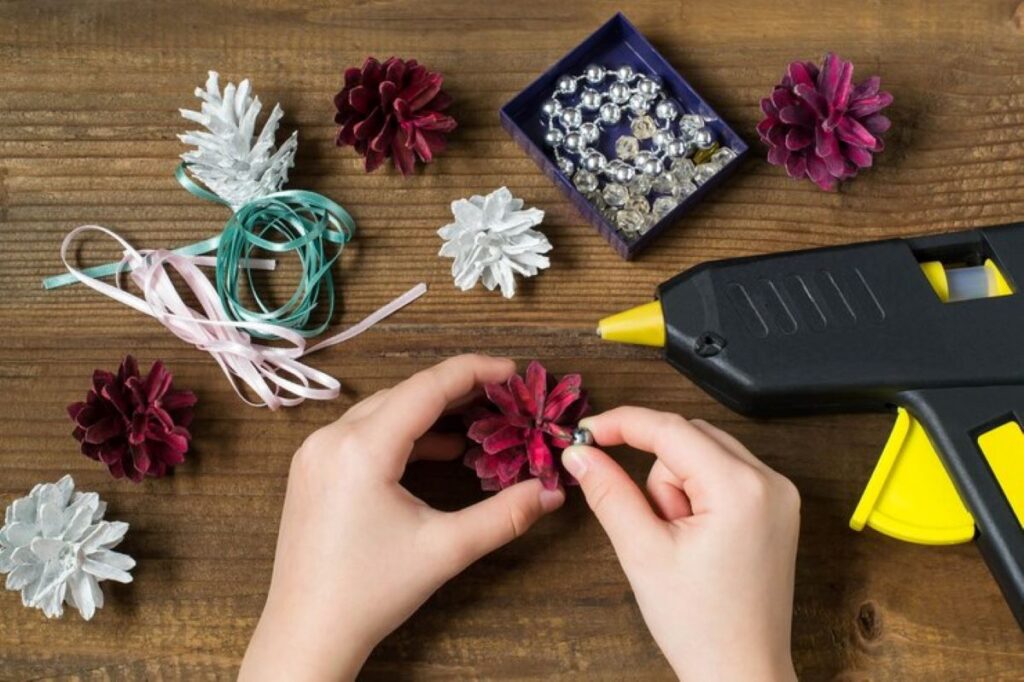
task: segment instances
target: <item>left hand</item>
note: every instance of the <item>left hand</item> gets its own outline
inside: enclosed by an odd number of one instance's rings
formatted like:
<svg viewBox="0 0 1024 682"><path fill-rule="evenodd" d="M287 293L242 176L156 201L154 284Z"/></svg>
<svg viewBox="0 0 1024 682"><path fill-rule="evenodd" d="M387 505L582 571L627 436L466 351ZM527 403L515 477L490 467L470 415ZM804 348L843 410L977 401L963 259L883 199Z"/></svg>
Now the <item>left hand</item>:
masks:
<svg viewBox="0 0 1024 682"><path fill-rule="evenodd" d="M376 644L404 621L440 586L479 558L524 533L541 516L562 506L563 490L546 491L536 478L522 482L467 508L453 512L436 511L400 485L408 461L453 459L463 453L465 442L461 437L428 432L441 414L485 384L503 382L516 370L513 361L476 355L453 357L353 406L339 420L309 435L292 460L268 599L240 670L240 680L290 680L353 679Z"/></svg>

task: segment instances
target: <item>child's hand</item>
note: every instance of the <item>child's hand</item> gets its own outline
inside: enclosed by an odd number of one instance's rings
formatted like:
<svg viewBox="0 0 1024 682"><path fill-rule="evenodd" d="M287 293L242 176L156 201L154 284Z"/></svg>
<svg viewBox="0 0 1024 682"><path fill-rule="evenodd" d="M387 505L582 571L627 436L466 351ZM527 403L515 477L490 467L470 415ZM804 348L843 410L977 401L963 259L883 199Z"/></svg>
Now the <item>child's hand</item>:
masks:
<svg viewBox="0 0 1024 682"><path fill-rule="evenodd" d="M417 459L452 459L463 453L464 439L427 432L444 410L484 384L504 381L516 370L512 361L481 356L460 356L446 361L352 407L340 420L313 433L295 454L290 471L271 585L266 606L243 662L240 678L246 680L353 679L374 646L407 618L442 584L485 554L520 536L541 516L559 507L565 499L562 490L545 491L539 480L524 481L461 511L446 513L431 508L398 484L408 462Z"/></svg>
<svg viewBox="0 0 1024 682"><path fill-rule="evenodd" d="M799 524L799 495L792 483L763 464L731 436L706 423L640 408L622 407L582 421L600 446L626 444L657 455L646 485L653 507L625 472L605 453L593 447L575 446L564 451L563 464L579 480L589 505L606 531L634 591L642 613L656 641L677 674L684 680L795 680L790 653L790 641L795 561Z"/></svg>

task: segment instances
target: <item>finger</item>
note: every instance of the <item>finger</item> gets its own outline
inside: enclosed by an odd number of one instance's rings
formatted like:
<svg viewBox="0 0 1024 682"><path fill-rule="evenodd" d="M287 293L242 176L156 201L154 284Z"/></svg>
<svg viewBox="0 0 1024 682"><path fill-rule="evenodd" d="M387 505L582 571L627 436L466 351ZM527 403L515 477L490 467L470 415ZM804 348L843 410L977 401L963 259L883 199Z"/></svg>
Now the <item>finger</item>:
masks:
<svg viewBox="0 0 1024 682"><path fill-rule="evenodd" d="M572 446L562 452L562 464L578 481L589 506L606 532L620 560L638 555L665 533L666 528L653 510L642 492L624 470L610 457L599 449L587 446Z"/></svg>
<svg viewBox="0 0 1024 682"><path fill-rule="evenodd" d="M347 410L339 420L352 421L363 417L377 409L384 399L388 392L388 389L380 389L368 397L357 403Z"/></svg>
<svg viewBox="0 0 1024 682"><path fill-rule="evenodd" d="M730 434L701 419L696 419L689 421L692 425L707 435L732 454L749 464L763 470L768 469L766 465L752 453L738 440Z"/></svg>
<svg viewBox="0 0 1024 682"><path fill-rule="evenodd" d="M411 444L430 428L450 403L468 394L480 385L505 381L516 370L512 360L495 358L482 355L460 355L418 373L391 389L377 410L366 417L372 429Z"/></svg>
<svg viewBox="0 0 1024 682"><path fill-rule="evenodd" d="M466 451L466 438L458 433L444 433L428 431L415 442L410 457L410 461L445 461L454 459Z"/></svg>
<svg viewBox="0 0 1024 682"><path fill-rule="evenodd" d="M728 482L740 463L709 436L678 415L637 407L620 407L583 420L580 426L589 430L598 444L607 446L624 444L656 454L674 475L684 482L696 476L702 483L702 487L719 487ZM691 494L691 503L695 501L688 488L686 493Z"/></svg>
<svg viewBox="0 0 1024 682"><path fill-rule="evenodd" d="M655 508L663 519L670 522L693 515L691 505L684 491L684 484L679 478L672 474L661 460L657 460L651 469L646 483L647 489Z"/></svg>
<svg viewBox="0 0 1024 682"><path fill-rule="evenodd" d="M562 489L549 490L544 488L539 479L531 479L511 486L484 500L464 509L437 516L435 531L442 540L437 545L444 548L455 560L454 571L459 571L486 554L521 536L542 516L562 506L566 495Z"/></svg>

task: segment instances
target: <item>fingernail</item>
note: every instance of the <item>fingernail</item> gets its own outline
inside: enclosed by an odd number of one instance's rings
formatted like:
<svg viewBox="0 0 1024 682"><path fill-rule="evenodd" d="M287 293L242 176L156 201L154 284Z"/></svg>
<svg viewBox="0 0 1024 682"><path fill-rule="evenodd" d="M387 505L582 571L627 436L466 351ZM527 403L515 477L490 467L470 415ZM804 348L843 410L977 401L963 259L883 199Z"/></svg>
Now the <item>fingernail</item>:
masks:
<svg viewBox="0 0 1024 682"><path fill-rule="evenodd" d="M577 479L581 479L587 471L588 465L587 456L582 448L576 447L569 447L564 450L562 454L562 463L566 470Z"/></svg>
<svg viewBox="0 0 1024 682"><path fill-rule="evenodd" d="M552 490L544 489L541 492L539 498L542 509L546 512L551 512L558 508L563 504L565 497L564 490L557 488Z"/></svg>

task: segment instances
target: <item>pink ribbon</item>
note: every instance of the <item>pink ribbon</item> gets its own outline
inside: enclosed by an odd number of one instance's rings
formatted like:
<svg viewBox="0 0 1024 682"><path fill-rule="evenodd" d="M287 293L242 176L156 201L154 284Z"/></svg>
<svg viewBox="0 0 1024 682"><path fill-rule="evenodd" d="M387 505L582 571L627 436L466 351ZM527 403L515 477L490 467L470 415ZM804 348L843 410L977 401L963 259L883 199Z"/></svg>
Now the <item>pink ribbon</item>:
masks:
<svg viewBox="0 0 1024 682"><path fill-rule="evenodd" d="M199 268L194 257L178 254L162 249L140 252L110 229L96 225L82 225L65 235L60 252L62 261L71 275L90 288L156 319L182 340L210 353L221 368L238 396L249 405L273 409L301 404L305 399L330 400L339 396L340 383L336 378L300 362L304 356L353 338L426 293L426 284L420 283L351 327L310 347L304 337L287 327L261 322L241 322L230 319L225 312L215 287ZM114 287L84 273L69 263L67 252L75 237L86 231L99 231L116 240L125 250L121 263L131 269L130 277L142 292L142 298L120 288L119 277ZM168 273L168 267L177 272L199 302L201 310L192 309L183 301ZM275 337L289 345L271 346L253 342L245 328ZM239 384L243 384L259 397L259 402L249 400Z"/></svg>

